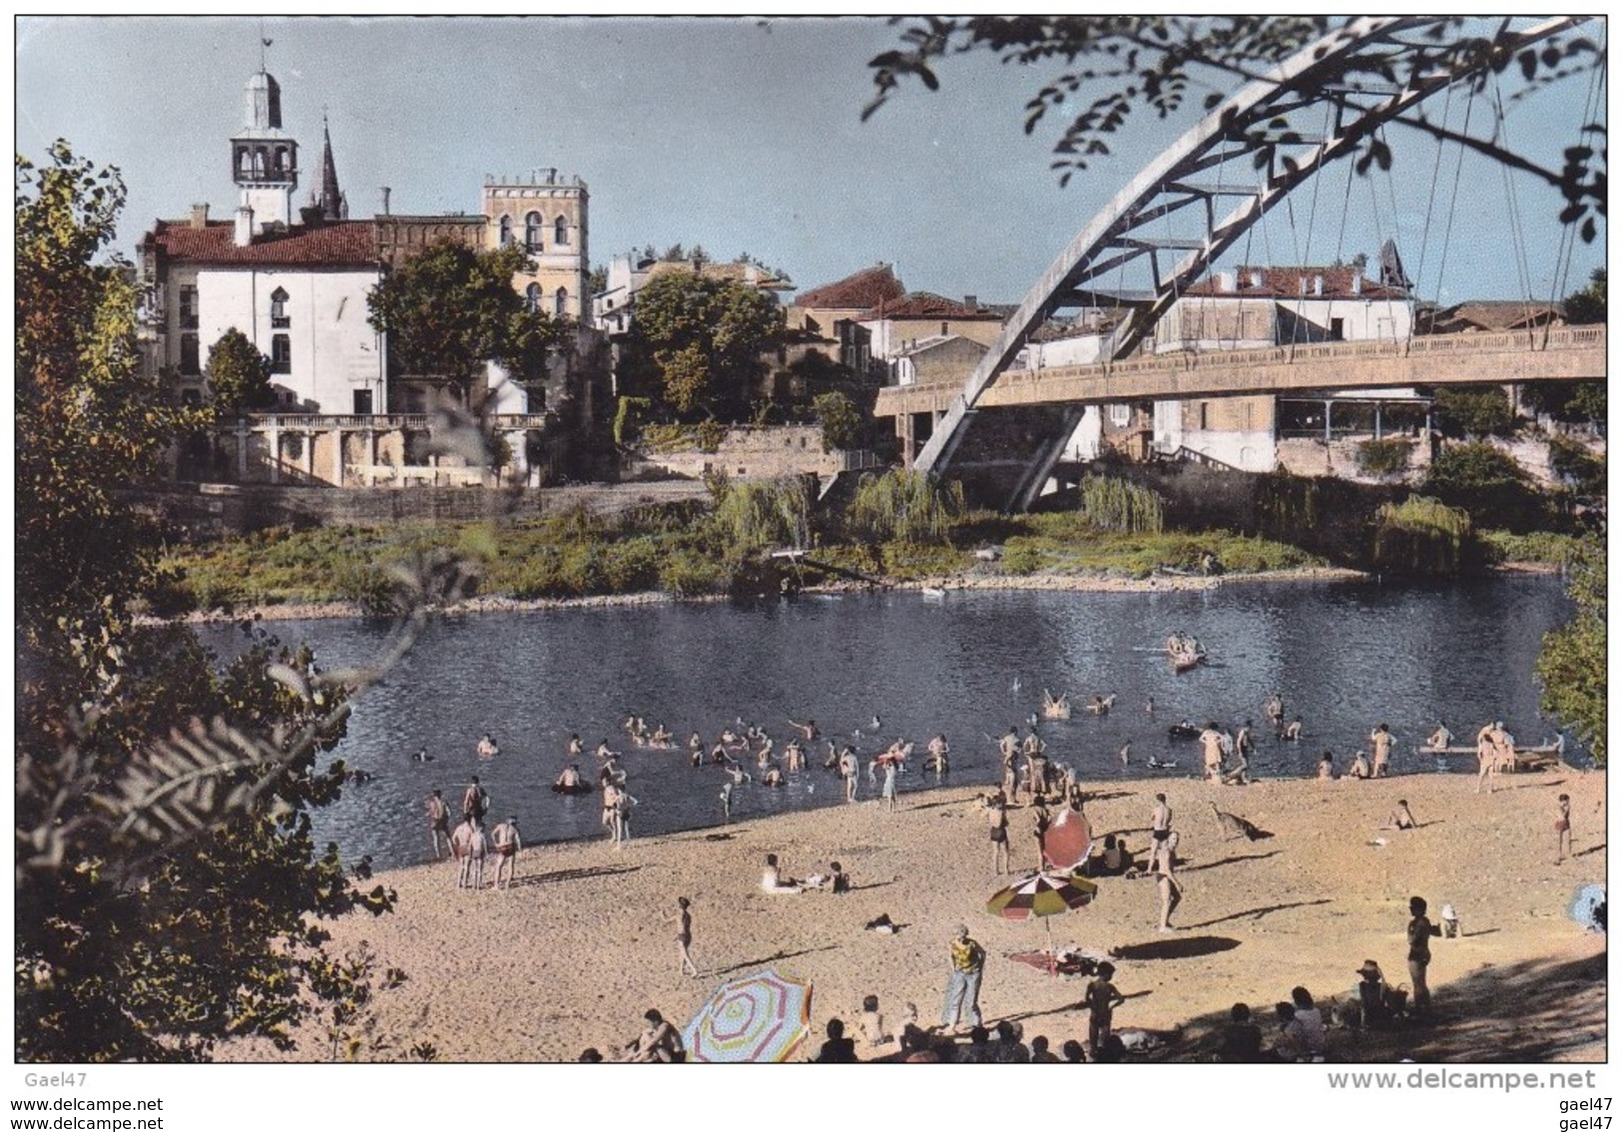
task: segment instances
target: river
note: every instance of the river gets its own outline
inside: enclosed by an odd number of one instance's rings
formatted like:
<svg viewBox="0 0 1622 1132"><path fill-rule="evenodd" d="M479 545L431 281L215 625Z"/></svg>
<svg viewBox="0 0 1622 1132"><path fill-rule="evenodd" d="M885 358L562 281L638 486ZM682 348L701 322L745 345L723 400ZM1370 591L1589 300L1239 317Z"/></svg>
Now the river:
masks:
<svg viewBox="0 0 1622 1132"><path fill-rule="evenodd" d="M619 723L631 712L668 725L682 744L695 728L711 746L722 727L738 719L763 725L782 749L792 735L787 720L814 718L827 737L854 741L865 762L875 751L874 716L885 741L903 735L919 745L899 789L917 791L937 784L921 767L924 743L939 730L953 746L948 785L989 783L997 777L993 738L1015 723L1023 734L1046 689L1069 692L1076 710L1070 722L1040 724L1051 758L1079 768L1084 784L1131 774L1197 775L1197 745L1168 739L1167 726L1180 720L1263 721L1263 701L1274 690L1305 727L1301 743L1282 742L1260 727L1253 771L1260 776L1309 774L1326 748L1342 768L1381 721L1397 735L1392 773L1436 773L1440 760L1414 752L1441 718L1468 743L1481 722L1501 718L1523 744L1548 740L1556 729L1540 717L1533 667L1542 636L1570 614L1560 581L1533 575L1432 588L1369 582L1236 584L1198 593L961 592L935 599L915 592L808 596L774 605L667 604L437 618L405 661L359 700L336 757L373 775L315 818L319 837L338 841L347 862L369 853L380 868L427 859L423 798L437 786L454 809L471 774L478 774L493 798L492 821L515 813L527 842L600 836L598 798L552 793L572 731L587 743L583 773L596 772L590 751L603 738L626 753L635 836L720 824L721 768L690 768L684 752L633 749ZM283 640L309 642L324 668L363 662L375 653L388 628L378 621L281 621L270 626ZM734 796L734 819L839 802L839 780L821 767L821 751L779 790L750 783ZM1175 628L1196 635L1209 649L1210 663L1181 676L1172 672L1159 643ZM236 630L213 625L201 636L222 654L239 648ZM1114 710L1100 718L1079 709L1094 694L1117 694ZM491 731L502 754L481 762L473 751L482 732ZM1124 771L1115 754L1130 739L1133 765ZM1172 771L1149 771L1149 757L1179 763ZM434 761L411 761L424 746ZM862 796L877 794L863 774Z"/></svg>

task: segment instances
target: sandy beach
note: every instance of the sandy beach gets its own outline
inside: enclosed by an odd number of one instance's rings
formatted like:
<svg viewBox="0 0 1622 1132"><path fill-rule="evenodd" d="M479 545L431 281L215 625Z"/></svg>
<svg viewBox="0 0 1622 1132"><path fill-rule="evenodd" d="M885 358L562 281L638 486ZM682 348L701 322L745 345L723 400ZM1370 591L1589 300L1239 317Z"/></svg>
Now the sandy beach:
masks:
<svg viewBox="0 0 1622 1132"><path fill-rule="evenodd" d="M608 1052L635 1036L650 1005L682 1025L722 981L767 966L814 984L813 1035L797 1059L811 1057L831 1016L855 1025L863 995L877 994L888 1022L914 1002L923 1025L939 1023L952 929L965 923L988 954L980 1003L988 1020L1011 1018L1058 1045L1087 1035L1087 1013L1076 1008L1085 980L1053 977L1005 956L1044 945L1044 924L992 917L984 903L1008 878L994 874L977 782L902 794L895 813L866 798L857 804L630 842L618 852L604 841L537 846L520 854L517 883L507 891L457 891L449 862L380 873L378 880L399 893L398 911L381 919L351 917L333 927L340 951L366 939L382 965L402 967L410 981L377 996L372 1059L407 1060L411 1044L430 1043L439 1061L571 1061L588 1045ZM1233 1002L1248 1002L1271 1034L1271 1007L1300 983L1320 1000L1349 1000L1364 959L1376 959L1391 983L1406 983L1407 899L1424 895L1435 920L1445 902L1457 907L1463 935L1434 941L1430 972L1438 1023L1381 1035L1332 1030L1333 1061L1604 1060L1605 1047L1604 935L1586 931L1567 914L1579 884L1605 880L1605 773L1562 770L1500 778L1497 793L1476 795L1474 776L1429 774L1374 781L1271 780L1237 788L1172 777L1089 780L1086 810L1097 834L1125 830L1142 859L1156 790L1167 792L1179 834L1185 897L1170 934L1158 934L1156 889L1151 879L1103 878L1093 904L1051 920L1054 941L1116 956L1117 1028L1178 1032L1152 1059L1198 1060ZM779 853L786 875L802 877L837 858L852 876L853 892L769 895L758 887L765 853ZM325 1042L310 1028L290 1056L256 1042L219 1050L223 1060L325 1060ZM691 897L697 978L680 974L672 917L678 895ZM1010 811L1014 870L1029 871L1036 858L1030 811ZM1570 793L1575 857L1555 864L1554 808L1558 792ZM1224 840L1212 804L1273 834L1264 840ZM1402 797L1421 825L1406 832L1379 829ZM893 936L863 930L880 913L903 927ZM863 1059L891 1051L857 1046Z"/></svg>

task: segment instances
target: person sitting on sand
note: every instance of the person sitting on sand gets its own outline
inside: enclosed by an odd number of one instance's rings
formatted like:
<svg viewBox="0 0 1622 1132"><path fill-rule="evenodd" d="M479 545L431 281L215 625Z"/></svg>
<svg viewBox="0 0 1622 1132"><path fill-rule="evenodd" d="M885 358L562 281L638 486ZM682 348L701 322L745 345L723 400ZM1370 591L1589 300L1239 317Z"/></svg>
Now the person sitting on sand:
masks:
<svg viewBox="0 0 1622 1132"><path fill-rule="evenodd" d="M1011 1020L1002 1019L995 1026L996 1038L992 1043L991 1061L998 1064L1028 1064L1031 1059L1030 1051L1023 1042L1019 1025Z"/></svg>
<svg viewBox="0 0 1622 1132"><path fill-rule="evenodd" d="M1322 780L1331 780L1335 778L1332 753L1326 749L1320 758L1317 769L1317 779Z"/></svg>
<svg viewBox="0 0 1622 1132"><path fill-rule="evenodd" d="M1266 1058L1263 1053L1263 1036L1260 1028L1253 1020L1249 1006L1243 1003L1235 1003L1230 1010L1230 1020L1224 1028L1215 1060L1225 1063L1249 1064L1263 1062Z"/></svg>
<svg viewBox="0 0 1622 1132"><path fill-rule="evenodd" d="M1409 830L1417 828L1417 823L1409 808L1407 801L1399 798L1395 809L1385 825L1380 828L1399 830Z"/></svg>
<svg viewBox="0 0 1622 1132"><path fill-rule="evenodd" d="M1361 1010L1363 1025L1370 1028L1383 1028L1389 1025L1394 1019L1390 992L1378 963L1371 959L1366 959L1361 967L1355 973L1360 977L1357 989Z"/></svg>
<svg viewBox="0 0 1622 1132"><path fill-rule="evenodd" d="M491 834L491 840L497 859L497 864L493 887L497 889L510 888L516 869L516 854L523 847L516 816L510 816L507 820L494 827Z"/></svg>
<svg viewBox="0 0 1622 1132"><path fill-rule="evenodd" d="M1364 780L1371 777L1370 767L1363 751L1359 750L1355 755L1346 777L1352 779Z"/></svg>
<svg viewBox="0 0 1622 1132"><path fill-rule="evenodd" d="M1122 875L1132 866L1132 855L1126 847L1123 839L1112 833L1106 835L1098 869L1104 875Z"/></svg>
<svg viewBox="0 0 1622 1132"><path fill-rule="evenodd" d="M892 1041L892 1036L886 1031L883 1018L880 1012L878 996L870 994L863 997L859 1027L866 1045L871 1048L886 1045Z"/></svg>
<svg viewBox="0 0 1622 1132"><path fill-rule="evenodd" d="M627 1044L619 1060L628 1063L673 1063L683 1061L685 1056L679 1032L655 1009L650 1009L644 1014L645 1028L633 1041Z"/></svg>
<svg viewBox="0 0 1622 1132"><path fill-rule="evenodd" d="M1327 1053L1328 1035L1321 1013L1315 1006L1312 996L1304 987L1297 986L1291 990L1292 1003L1279 1005L1288 1008L1279 1012L1285 1024L1278 1046L1280 1054L1288 1060L1322 1062Z"/></svg>
<svg viewBox="0 0 1622 1132"><path fill-rule="evenodd" d="M1427 738L1427 746L1430 750L1437 751L1445 750L1452 744L1454 737L1452 732L1446 727L1445 723L1439 723L1438 728Z"/></svg>
<svg viewBox="0 0 1622 1132"><path fill-rule="evenodd" d="M1085 1062L1084 1048L1081 1042L1074 1039L1065 1041L1061 1047L1061 1052L1064 1063L1080 1064Z"/></svg>
<svg viewBox="0 0 1622 1132"><path fill-rule="evenodd" d="M772 894L799 893L803 886L796 880L781 875L777 854L767 854L761 882L762 891Z"/></svg>
<svg viewBox="0 0 1622 1132"><path fill-rule="evenodd" d="M1049 1040L1045 1035L1037 1035L1031 1038L1029 1045L1030 1054L1029 1061L1034 1064L1057 1064L1061 1062L1060 1057L1051 1051Z"/></svg>
<svg viewBox="0 0 1622 1132"><path fill-rule="evenodd" d="M854 1040L844 1036L844 1024L839 1018L831 1018L826 1024L827 1039L822 1045L813 1061L819 1063L858 1063Z"/></svg>

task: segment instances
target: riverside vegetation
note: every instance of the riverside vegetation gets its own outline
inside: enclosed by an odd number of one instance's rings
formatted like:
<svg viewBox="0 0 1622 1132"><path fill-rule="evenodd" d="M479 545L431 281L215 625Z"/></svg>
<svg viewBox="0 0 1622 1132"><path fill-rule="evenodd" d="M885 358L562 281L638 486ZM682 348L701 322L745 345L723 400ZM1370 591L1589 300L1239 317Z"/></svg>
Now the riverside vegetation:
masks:
<svg viewBox="0 0 1622 1132"><path fill-rule="evenodd" d="M447 551L475 565L478 594L522 600L579 598L657 592L677 598L775 593L786 575L797 584L823 581L830 575L769 558L773 548L809 548L812 561L873 581L905 583L956 576L1103 575L1142 579L1161 569L1197 571L1207 553L1227 572L1257 573L1326 565L1325 559L1276 539L1226 530L1167 530L1154 492L1110 477L1089 476L1070 509L1016 516L967 509L956 486L936 487L908 472L866 477L847 508L818 511L802 482L712 483L710 500L641 507L613 517L582 510L469 524L337 525L299 531L283 527L208 542L172 545L164 560L167 583L151 602L159 616L258 605L350 602L372 613L392 609L397 569ZM1394 567L1388 525L1400 521L1405 559L1452 574L1463 557L1489 563L1510 560L1565 564L1575 542L1567 535L1472 532L1467 516L1436 503L1417 502L1385 513L1371 545L1375 561ZM982 561L975 552L991 544L1002 548L998 562Z"/></svg>

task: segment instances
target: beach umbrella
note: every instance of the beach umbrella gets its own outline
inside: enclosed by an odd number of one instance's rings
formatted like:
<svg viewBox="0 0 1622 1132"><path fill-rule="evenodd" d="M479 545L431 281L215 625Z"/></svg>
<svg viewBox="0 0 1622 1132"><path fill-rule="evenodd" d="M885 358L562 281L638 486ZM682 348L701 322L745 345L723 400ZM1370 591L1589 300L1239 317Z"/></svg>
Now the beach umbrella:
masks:
<svg viewBox="0 0 1622 1132"><path fill-rule="evenodd" d="M783 977L774 970L769 969L730 981L718 988L681 1033L691 1062L785 1062L809 1036L809 1017L812 988L809 983Z"/></svg>
<svg viewBox="0 0 1622 1132"><path fill-rule="evenodd" d="M1047 930L1048 950L1052 955L1051 917L1084 906L1097 895L1097 886L1082 877L1037 873L996 892L987 902L987 912L1012 920L1042 919Z"/></svg>

